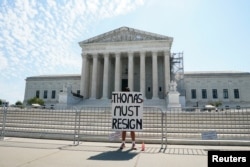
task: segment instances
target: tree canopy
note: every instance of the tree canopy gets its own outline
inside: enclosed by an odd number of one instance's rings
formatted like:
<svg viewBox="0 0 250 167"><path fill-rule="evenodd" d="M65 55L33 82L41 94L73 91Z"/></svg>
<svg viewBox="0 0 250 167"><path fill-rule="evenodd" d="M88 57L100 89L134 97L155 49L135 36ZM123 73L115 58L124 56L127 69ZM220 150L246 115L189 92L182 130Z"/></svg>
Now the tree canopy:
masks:
<svg viewBox="0 0 250 167"><path fill-rule="evenodd" d="M221 101L217 101L215 102L210 102L209 104L214 106L217 107L221 106L222 104L222 102Z"/></svg>
<svg viewBox="0 0 250 167"><path fill-rule="evenodd" d="M30 105L35 104L44 105L44 101L43 100L36 97L30 99L26 102Z"/></svg>
<svg viewBox="0 0 250 167"><path fill-rule="evenodd" d="M18 106L23 105L21 101L18 101L14 104Z"/></svg>

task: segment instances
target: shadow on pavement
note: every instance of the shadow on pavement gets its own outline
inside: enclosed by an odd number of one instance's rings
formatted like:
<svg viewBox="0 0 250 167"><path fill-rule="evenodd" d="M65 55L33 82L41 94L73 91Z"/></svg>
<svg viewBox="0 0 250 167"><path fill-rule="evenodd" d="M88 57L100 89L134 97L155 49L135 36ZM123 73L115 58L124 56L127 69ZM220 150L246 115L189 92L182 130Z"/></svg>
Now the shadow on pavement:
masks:
<svg viewBox="0 0 250 167"><path fill-rule="evenodd" d="M88 158L88 160L107 160L111 161L110 160L117 161L121 161L125 160L123 161L129 160L135 157L138 153L134 152L130 152L133 150L129 150L123 151L119 149L118 150L112 151L103 152L94 156L90 156L92 157Z"/></svg>

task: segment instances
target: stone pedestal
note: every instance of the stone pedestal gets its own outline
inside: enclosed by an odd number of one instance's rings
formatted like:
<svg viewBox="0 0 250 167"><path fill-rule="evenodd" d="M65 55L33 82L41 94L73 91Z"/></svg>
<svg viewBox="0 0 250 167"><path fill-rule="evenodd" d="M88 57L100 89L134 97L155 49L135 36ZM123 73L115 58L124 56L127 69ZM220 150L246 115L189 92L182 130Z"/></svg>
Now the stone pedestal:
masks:
<svg viewBox="0 0 250 167"><path fill-rule="evenodd" d="M168 106L166 107L171 108L180 108L181 106L179 99L179 95L181 95L177 92L169 92L168 95Z"/></svg>
<svg viewBox="0 0 250 167"><path fill-rule="evenodd" d="M63 87L63 91L59 93L58 106L66 106L78 103L82 100L81 98L73 96L72 91L72 90L71 86L64 85L66 86Z"/></svg>
<svg viewBox="0 0 250 167"><path fill-rule="evenodd" d="M67 104L68 102L68 96L67 92L60 92L58 96L59 96L59 99L58 100L60 104Z"/></svg>
<svg viewBox="0 0 250 167"><path fill-rule="evenodd" d="M59 93L58 97L59 96L58 102L59 100L59 104L69 104L70 102L70 98L69 98L71 90L72 90L71 86L70 86L66 84L63 86L63 91Z"/></svg>

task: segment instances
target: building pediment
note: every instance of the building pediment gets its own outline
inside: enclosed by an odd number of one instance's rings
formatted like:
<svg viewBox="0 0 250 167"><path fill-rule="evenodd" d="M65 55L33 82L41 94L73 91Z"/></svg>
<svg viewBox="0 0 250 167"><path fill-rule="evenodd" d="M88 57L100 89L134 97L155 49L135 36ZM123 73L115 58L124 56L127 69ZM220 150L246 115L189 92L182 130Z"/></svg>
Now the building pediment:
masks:
<svg viewBox="0 0 250 167"><path fill-rule="evenodd" d="M94 37L83 41L79 43L80 45L85 44L96 43L115 42L130 41L134 41L153 40L171 40L172 42L172 38L167 36L157 34L139 30L127 27L122 27L111 31Z"/></svg>

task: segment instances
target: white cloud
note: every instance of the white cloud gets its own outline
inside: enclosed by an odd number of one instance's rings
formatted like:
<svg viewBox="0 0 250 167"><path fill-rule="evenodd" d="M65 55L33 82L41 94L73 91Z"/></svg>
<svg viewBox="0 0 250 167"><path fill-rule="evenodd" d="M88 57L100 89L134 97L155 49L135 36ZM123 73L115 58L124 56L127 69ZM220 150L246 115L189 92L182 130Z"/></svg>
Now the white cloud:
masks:
<svg viewBox="0 0 250 167"><path fill-rule="evenodd" d="M77 50L79 37L83 37L93 25L104 18L113 17L130 12L138 6L144 4L142 0L133 1L129 0L119 1L121 0L72 0L58 1L50 0L44 1L28 0L22 1L24 0L9 1L5 0L5 1L0 2L0 43L0 70L5 72L0 74L0 82L4 82L6 80L12 80L15 78L23 81L28 76L54 73L80 73L81 67L81 61L80 48ZM1 93L1 95L8 95L8 93Z"/></svg>
<svg viewBox="0 0 250 167"><path fill-rule="evenodd" d="M0 52L0 72L3 72L6 68L7 70L8 64L8 63L7 59L3 56L2 52Z"/></svg>

